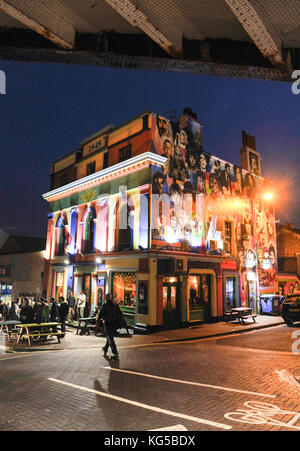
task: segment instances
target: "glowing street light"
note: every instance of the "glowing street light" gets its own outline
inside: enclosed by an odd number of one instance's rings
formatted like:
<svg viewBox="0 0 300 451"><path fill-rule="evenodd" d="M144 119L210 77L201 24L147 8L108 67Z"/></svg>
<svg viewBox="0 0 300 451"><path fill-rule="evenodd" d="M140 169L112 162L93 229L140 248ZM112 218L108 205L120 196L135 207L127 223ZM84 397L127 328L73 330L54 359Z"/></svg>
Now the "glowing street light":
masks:
<svg viewBox="0 0 300 451"><path fill-rule="evenodd" d="M263 197L265 200L271 200L273 198L273 194L270 192L266 193L265 193Z"/></svg>

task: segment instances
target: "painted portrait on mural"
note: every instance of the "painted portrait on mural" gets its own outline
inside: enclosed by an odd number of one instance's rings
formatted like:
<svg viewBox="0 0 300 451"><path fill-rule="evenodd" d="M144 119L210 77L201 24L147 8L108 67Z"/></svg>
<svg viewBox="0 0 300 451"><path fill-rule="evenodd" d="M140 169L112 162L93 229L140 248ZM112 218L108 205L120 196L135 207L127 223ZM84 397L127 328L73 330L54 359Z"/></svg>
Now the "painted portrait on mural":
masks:
<svg viewBox="0 0 300 451"><path fill-rule="evenodd" d="M256 175L260 175L259 170L259 159L258 155L250 151L249 152L249 164L250 172Z"/></svg>

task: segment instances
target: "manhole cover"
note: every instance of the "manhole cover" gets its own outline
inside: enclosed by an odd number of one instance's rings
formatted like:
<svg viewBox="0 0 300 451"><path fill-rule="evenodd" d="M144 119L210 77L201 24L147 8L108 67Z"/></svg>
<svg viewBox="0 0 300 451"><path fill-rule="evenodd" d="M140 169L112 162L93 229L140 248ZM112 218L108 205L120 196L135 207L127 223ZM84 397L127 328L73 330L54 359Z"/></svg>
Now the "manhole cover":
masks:
<svg viewBox="0 0 300 451"><path fill-rule="evenodd" d="M293 374L295 379L296 379L296 380L300 385L300 368L299 368L295 370Z"/></svg>

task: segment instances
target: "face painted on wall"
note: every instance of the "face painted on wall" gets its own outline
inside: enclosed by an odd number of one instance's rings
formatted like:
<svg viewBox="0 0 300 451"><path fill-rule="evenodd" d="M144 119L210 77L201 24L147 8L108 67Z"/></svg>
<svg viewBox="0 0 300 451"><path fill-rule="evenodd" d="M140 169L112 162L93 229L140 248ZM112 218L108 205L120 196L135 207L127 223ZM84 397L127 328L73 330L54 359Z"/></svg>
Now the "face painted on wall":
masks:
<svg viewBox="0 0 300 451"><path fill-rule="evenodd" d="M167 124L167 120L164 118L160 116L158 116L157 119L157 124L160 137L166 136L168 127Z"/></svg>
<svg viewBox="0 0 300 451"><path fill-rule="evenodd" d="M206 172L207 166L207 161L204 154L202 153L201 152L199 159L200 169L205 172Z"/></svg>
<svg viewBox="0 0 300 451"><path fill-rule="evenodd" d="M176 147L174 154L174 166L177 167L181 168L183 164L183 155L181 149L177 148Z"/></svg>
<svg viewBox="0 0 300 451"><path fill-rule="evenodd" d="M168 158L171 156L172 150L172 145L170 141L170 140L165 139L167 140L164 141L163 148L163 156L164 156Z"/></svg>
<svg viewBox="0 0 300 451"><path fill-rule="evenodd" d="M189 157L189 165L191 169L195 169L196 167L196 162L197 164L195 156L192 154L190 154Z"/></svg>

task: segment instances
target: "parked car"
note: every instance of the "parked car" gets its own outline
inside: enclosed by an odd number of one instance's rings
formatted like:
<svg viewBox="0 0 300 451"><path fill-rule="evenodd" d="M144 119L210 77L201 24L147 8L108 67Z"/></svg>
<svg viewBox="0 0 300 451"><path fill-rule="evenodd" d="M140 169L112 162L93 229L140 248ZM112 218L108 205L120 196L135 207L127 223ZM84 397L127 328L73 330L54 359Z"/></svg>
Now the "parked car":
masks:
<svg viewBox="0 0 300 451"><path fill-rule="evenodd" d="M280 307L285 298L286 297L278 295L272 294L266 294L260 296L260 312L261 314L280 315Z"/></svg>
<svg viewBox="0 0 300 451"><path fill-rule="evenodd" d="M283 319L288 326L292 326L293 322L297 322L300 321L300 295L288 295L281 305L280 308L281 312L280 312Z"/></svg>

